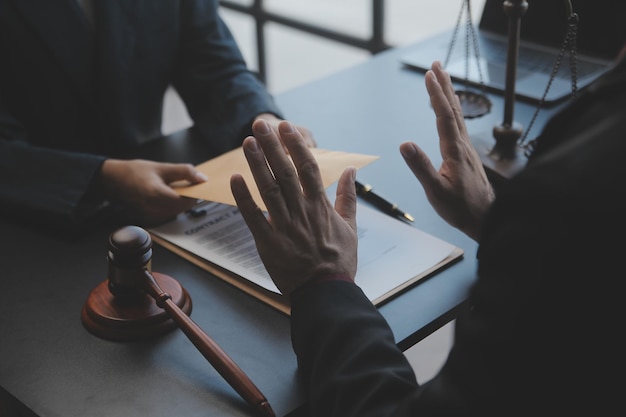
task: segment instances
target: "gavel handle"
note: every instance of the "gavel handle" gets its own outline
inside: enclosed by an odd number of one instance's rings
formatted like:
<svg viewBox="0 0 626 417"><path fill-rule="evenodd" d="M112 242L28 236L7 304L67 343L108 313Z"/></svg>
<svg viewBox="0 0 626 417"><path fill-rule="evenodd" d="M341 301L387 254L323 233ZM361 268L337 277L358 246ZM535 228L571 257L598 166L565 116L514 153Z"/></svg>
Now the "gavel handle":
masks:
<svg viewBox="0 0 626 417"><path fill-rule="evenodd" d="M211 338L185 313L173 302L170 295L162 290L150 272L144 269L145 283L145 290L156 302L159 307L163 308L201 353L241 397L265 416L270 417L276 417L267 399L250 379L219 345Z"/></svg>

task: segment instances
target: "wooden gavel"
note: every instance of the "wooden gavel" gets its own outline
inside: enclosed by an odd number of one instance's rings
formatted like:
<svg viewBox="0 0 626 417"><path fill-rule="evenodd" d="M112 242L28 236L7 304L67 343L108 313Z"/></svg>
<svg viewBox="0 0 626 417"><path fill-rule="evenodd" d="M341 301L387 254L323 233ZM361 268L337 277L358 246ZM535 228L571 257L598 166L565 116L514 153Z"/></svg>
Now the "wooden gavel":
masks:
<svg viewBox="0 0 626 417"><path fill-rule="evenodd" d="M151 273L152 240L148 232L138 226L127 226L117 230L110 235L108 249L108 279L99 284L90 294L82 309L81 317L84 325L92 334L105 339L121 341L138 340L158 335L179 327L202 354L239 395L264 416L275 417L274 413L266 398L243 371L239 367L189 316L191 309L191 300L186 290L173 278L156 272Z"/></svg>

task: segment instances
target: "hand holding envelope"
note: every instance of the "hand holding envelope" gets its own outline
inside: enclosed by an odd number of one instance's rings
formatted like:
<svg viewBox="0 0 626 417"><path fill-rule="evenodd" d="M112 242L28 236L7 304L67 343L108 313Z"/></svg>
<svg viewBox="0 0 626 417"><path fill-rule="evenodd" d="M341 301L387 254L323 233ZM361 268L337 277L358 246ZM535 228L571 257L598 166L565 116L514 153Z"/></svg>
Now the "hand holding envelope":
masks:
<svg viewBox="0 0 626 417"><path fill-rule="evenodd" d="M266 210L241 147L240 147L200 164L196 168L208 177L208 181L196 185L180 184L173 185L176 192L182 196L227 204L235 206L236 204L230 188L230 179L233 173L240 173L248 185L253 197L261 209ZM341 174L347 167L352 166L359 169L378 159L378 156L333 151L316 148L310 148L318 163L322 176L323 183L326 188L338 180Z"/></svg>

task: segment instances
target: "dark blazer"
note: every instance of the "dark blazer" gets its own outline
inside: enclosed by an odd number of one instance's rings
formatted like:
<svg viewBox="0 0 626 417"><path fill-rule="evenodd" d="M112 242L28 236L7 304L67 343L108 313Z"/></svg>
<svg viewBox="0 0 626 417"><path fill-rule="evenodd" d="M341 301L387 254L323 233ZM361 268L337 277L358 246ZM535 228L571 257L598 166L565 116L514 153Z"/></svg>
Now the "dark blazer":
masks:
<svg viewBox="0 0 626 417"><path fill-rule="evenodd" d="M356 285L346 282L323 282L295 295L292 306L292 342L308 392L313 415L331 417L470 415L474 416L595 415L624 415L626 411L622 395L624 299L626 214L626 60L622 62L548 123L526 168L500 190L487 218L480 242L478 278L469 296L468 307L456 319L453 348L438 375L420 386L385 321Z"/></svg>
<svg viewBox="0 0 626 417"><path fill-rule="evenodd" d="M119 0L95 1L95 29L75 0L0 0L0 202L2 210L33 213L33 219L43 219L48 222L77 222L79 204L104 157L122 157L141 144L160 135L163 99L167 87L174 86L184 102L197 130L211 143L213 156L238 146L247 133L252 119L260 113L268 112L280 115L275 103L262 84L247 68L233 37L218 15L216 0Z"/></svg>

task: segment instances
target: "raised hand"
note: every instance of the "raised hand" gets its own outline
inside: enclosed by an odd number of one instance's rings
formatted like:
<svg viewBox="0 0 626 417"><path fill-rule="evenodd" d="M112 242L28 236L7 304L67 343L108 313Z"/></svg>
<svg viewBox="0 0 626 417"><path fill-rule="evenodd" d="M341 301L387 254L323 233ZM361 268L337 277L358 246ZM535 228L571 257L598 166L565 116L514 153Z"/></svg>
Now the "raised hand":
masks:
<svg viewBox="0 0 626 417"><path fill-rule="evenodd" d="M356 273L357 257L355 168L346 168L339 180L334 208L327 197L318 166L301 133L290 122L284 121L278 125L278 134L262 119L253 124L254 137L247 137L243 143L243 149L258 188L268 211L267 217L254 201L243 178L238 174L231 176L231 188L238 206L255 239L260 256L275 284L283 294L288 296L296 289L313 279L331 275L339 275L353 279Z"/></svg>
<svg viewBox="0 0 626 417"><path fill-rule="evenodd" d="M479 156L472 144L467 131L459 101L456 95L450 78L443 68L440 62L436 61L425 75L425 80L431 103L435 113L441 153L443 160L439 170L435 169L430 160L420 147L410 141L401 144L400 151L406 163L423 186L428 199L439 215L451 225L462 231L474 240L478 240L484 216L495 197L493 189L488 179Z"/></svg>

